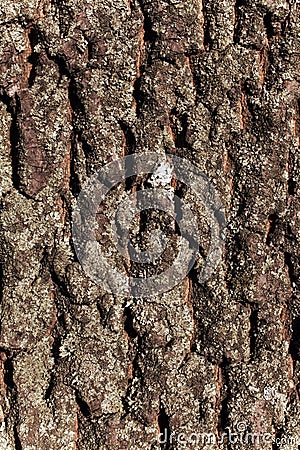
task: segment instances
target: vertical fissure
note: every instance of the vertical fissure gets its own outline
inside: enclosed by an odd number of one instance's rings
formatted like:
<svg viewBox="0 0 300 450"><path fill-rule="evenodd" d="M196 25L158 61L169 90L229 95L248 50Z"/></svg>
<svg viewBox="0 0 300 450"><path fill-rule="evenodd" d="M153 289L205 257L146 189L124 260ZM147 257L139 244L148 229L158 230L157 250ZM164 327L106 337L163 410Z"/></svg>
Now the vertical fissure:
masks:
<svg viewBox="0 0 300 450"><path fill-rule="evenodd" d="M158 419L158 424L160 432L160 437L161 435L162 439L160 439L160 446L162 450L170 450L171 448L171 434L170 423L170 419L166 412L165 408L160 398L159 412Z"/></svg>
<svg viewBox="0 0 300 450"><path fill-rule="evenodd" d="M258 310L256 306L253 307L251 304L251 312L249 320L250 324L249 329L249 338L250 356L250 360L253 360L256 355L257 348L256 347L257 343L258 329Z"/></svg>
<svg viewBox="0 0 300 450"><path fill-rule="evenodd" d="M6 386L6 395L8 399L10 406L10 411L11 411L9 416L12 421L13 434L14 438L15 450L22 450L22 446L21 441L19 436L19 432L18 428L20 423L20 417L18 399L18 392L17 387L14 381L14 370L13 359L15 355L13 352L5 351L6 359L4 362L4 382ZM8 425L6 417L5 419L6 425Z"/></svg>

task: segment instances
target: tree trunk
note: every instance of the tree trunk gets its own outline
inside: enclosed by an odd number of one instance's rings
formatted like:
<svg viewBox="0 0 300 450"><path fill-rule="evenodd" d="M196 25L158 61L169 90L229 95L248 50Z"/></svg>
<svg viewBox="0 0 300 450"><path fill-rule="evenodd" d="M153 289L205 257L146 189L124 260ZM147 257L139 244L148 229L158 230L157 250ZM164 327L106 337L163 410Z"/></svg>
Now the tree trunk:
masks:
<svg viewBox="0 0 300 450"><path fill-rule="evenodd" d="M300 26L298 0L185 0L153 1L137 0L18 0L0 5L1 35L0 59L1 129L0 141L1 241L0 450L197 449L236 449L253 448L297 450L300 442L299 389L300 366L299 225ZM73 242L72 228L76 199L89 177L119 157L149 152L174 155L189 161L208 177L223 203L227 222L226 243L221 262L204 284L198 278L209 249L211 232L206 211L198 197L173 178L167 187L189 205L199 223L200 249L193 269L169 291L142 296L109 292L90 278L81 265ZM97 213L98 239L111 263L130 277L138 276L140 265L121 256L113 245L108 225L115 210L129 194L135 195L150 182L138 175L122 182L106 196ZM150 209L141 214L131 230L132 241L145 250L151 243L155 227L166 233L169 243L178 233L172 217ZM156 275L173 263L175 245L156 263L142 264L143 276Z"/></svg>

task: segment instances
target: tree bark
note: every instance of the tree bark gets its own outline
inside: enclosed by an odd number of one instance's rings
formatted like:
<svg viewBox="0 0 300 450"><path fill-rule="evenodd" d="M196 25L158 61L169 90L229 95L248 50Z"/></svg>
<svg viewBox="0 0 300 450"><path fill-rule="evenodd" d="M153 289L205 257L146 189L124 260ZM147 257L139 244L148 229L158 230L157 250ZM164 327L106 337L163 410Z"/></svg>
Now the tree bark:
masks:
<svg viewBox="0 0 300 450"><path fill-rule="evenodd" d="M0 450L97 450L209 448L213 449L276 448L298 449L300 442L299 389L300 366L299 223L300 29L298 0L185 0L151 1L139 0L18 0L0 5L0 95L1 293L0 380ZM109 162L133 153L174 154L191 162L206 175L219 194L226 211L227 223L226 247L221 262L210 279L201 285L198 276L209 247L210 231L200 199L177 184L176 193L192 207L200 223L201 253L189 275L170 291L149 297L132 298L107 292L89 278L80 265L72 241L72 212L85 181ZM99 240L119 269L134 277L140 269L113 251L108 223L118 202L144 185L136 176L109 193L98 214ZM172 235L175 226L161 213L150 211L140 217L134 239L147 249L145 229L156 226ZM159 265L144 266L146 275L166 269L174 256L171 251Z"/></svg>

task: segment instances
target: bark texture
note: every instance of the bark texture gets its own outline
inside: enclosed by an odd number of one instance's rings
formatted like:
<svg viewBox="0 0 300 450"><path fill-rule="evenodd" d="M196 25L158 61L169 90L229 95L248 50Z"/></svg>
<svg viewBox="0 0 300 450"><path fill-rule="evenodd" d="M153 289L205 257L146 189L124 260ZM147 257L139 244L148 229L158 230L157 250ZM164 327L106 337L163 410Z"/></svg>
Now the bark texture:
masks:
<svg viewBox="0 0 300 450"><path fill-rule="evenodd" d="M284 448L296 450L300 441L299 393L300 362L299 225L300 28L298 0L151 0L2 0L0 7L0 100L1 284L0 391L0 450L97 450L209 448L214 449L281 448L280 439L295 438L295 443L288 443ZM75 255L71 235L71 212L84 181L108 162L128 154L146 151L174 153L191 161L213 182L225 206L228 224L226 249L221 265L204 285L197 283L202 257L185 280L170 292L150 298L130 299L105 293L85 275ZM228 428L235 432L242 422L251 433L269 433L276 442L179 443L179 432L189 441L191 433L213 433L219 438ZM118 201L138 187L137 179L112 191L99 213L99 240L108 250L110 239L107 223ZM178 187L179 194L193 207L202 225L202 256L206 254L210 238L201 204L190 192ZM141 245L147 246L144 230L154 222L171 233L170 223L158 213L144 215L134 235ZM116 265L134 275L139 269L116 255ZM159 443L158 434L173 433L173 443ZM146 266L145 273L159 269ZM170 263L171 253L162 264Z"/></svg>

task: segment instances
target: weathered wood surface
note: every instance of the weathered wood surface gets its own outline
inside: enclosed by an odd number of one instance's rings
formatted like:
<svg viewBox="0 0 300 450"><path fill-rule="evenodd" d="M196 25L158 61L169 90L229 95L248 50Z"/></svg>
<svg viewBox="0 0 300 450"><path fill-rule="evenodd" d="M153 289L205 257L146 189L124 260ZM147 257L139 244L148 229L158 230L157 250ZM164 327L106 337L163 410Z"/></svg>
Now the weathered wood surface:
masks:
<svg viewBox="0 0 300 450"><path fill-rule="evenodd" d="M279 439L295 438L283 448L297 450L300 439L299 390L300 362L299 231L299 105L300 29L298 0L204 0L134 1L116 0L20 0L0 2L0 97L1 285L0 450L203 449L280 448ZM173 291L150 298L130 299L108 294L86 276L76 259L71 236L71 216L76 198L85 180L112 159L136 152L172 152L193 162L213 182L225 206L228 224L227 241L222 263L203 287L197 281L197 267ZM218 442L224 432L244 431L261 434L256 444ZM108 198L106 210L113 210L116 195L125 195L123 186ZM167 429L174 443L161 444L157 437ZM203 433L215 433L216 443L202 443ZM186 191L184 199L200 211L196 198ZM202 228L204 254L209 240L208 229ZM178 442L193 439L191 432L201 437L198 444ZM165 218L154 214L153 218L165 227ZM269 442L261 441L269 433Z"/></svg>

